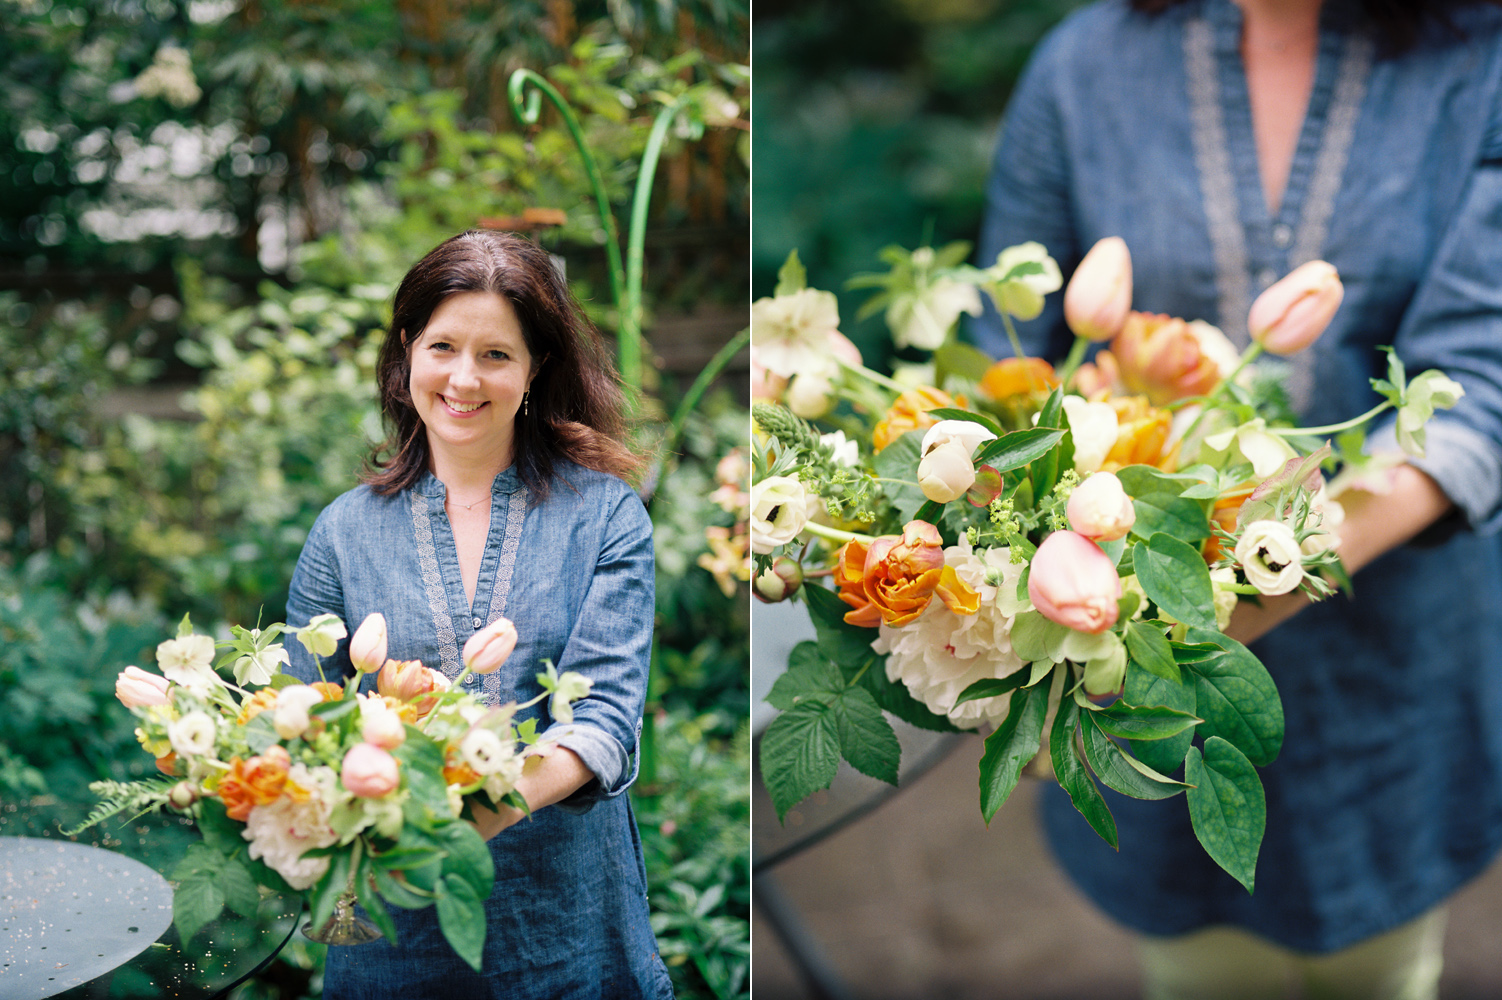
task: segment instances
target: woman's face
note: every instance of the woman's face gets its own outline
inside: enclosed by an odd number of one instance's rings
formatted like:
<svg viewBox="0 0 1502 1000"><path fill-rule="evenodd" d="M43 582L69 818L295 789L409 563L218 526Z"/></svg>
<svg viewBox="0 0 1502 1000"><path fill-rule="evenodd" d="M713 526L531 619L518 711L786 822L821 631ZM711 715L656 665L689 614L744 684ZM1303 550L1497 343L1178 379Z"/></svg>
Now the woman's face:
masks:
<svg viewBox="0 0 1502 1000"><path fill-rule="evenodd" d="M493 466L498 470L510 464L513 457L514 424L534 368L514 308L506 298L493 292L461 292L441 302L411 350L410 396L425 427L434 456Z"/></svg>

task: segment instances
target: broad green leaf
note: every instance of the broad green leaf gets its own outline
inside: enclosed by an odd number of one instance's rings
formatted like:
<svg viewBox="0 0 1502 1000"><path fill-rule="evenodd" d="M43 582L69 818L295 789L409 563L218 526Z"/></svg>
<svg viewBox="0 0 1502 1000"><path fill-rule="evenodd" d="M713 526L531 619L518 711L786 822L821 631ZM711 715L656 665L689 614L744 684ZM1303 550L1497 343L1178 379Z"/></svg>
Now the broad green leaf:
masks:
<svg viewBox="0 0 1502 1000"><path fill-rule="evenodd" d="M413 891L405 880L398 879L391 873L378 867L374 871L375 886L384 900L389 903L407 909L423 909L433 904L433 899ZM435 864L434 871L438 870Z"/></svg>
<svg viewBox="0 0 1502 1000"><path fill-rule="evenodd" d="M1004 678L989 678L975 681L960 693L955 702L957 706L969 701L995 697L1005 694L1022 686L1028 680L1029 672L1020 668Z"/></svg>
<svg viewBox="0 0 1502 1000"><path fill-rule="evenodd" d="M1011 637L1014 651L1024 662L1045 661L1056 662L1061 658L1060 650L1069 631L1067 627L1051 621L1036 611L1028 611L1018 615L1014 621Z"/></svg>
<svg viewBox="0 0 1502 1000"><path fill-rule="evenodd" d="M247 843L240 834L244 826L228 818L225 806L220 800L211 796L205 796L197 803L197 819L200 832L206 845L215 852L215 865L222 863L222 859L233 855L246 848ZM200 845L190 845L188 857L193 856L193 848Z"/></svg>
<svg viewBox="0 0 1502 1000"><path fill-rule="evenodd" d="M1133 504L1136 519L1131 530L1132 535L1140 539L1150 539L1155 533L1162 532L1186 542L1198 542L1208 538L1211 533L1205 507L1202 503L1170 493L1153 493L1146 496L1135 498Z"/></svg>
<svg viewBox="0 0 1502 1000"><path fill-rule="evenodd" d="M383 900L377 891L372 880L373 868L370 857L366 856L362 860L359 874L356 879L356 889L357 899L387 941L395 945L398 941L395 925Z"/></svg>
<svg viewBox="0 0 1502 1000"><path fill-rule="evenodd" d="M219 882L225 906L244 917L253 917L259 907L260 897L256 882L247 866L238 859L231 858L224 865L219 874Z"/></svg>
<svg viewBox="0 0 1502 1000"><path fill-rule="evenodd" d="M1094 720L1094 712L1082 712L1083 724L1081 730L1085 754L1090 767L1103 783L1120 793L1139 799L1153 800L1167 798L1184 791L1187 785L1165 776L1134 759L1103 733Z"/></svg>
<svg viewBox="0 0 1502 1000"><path fill-rule="evenodd" d="M835 591L816 585L806 585L801 590L815 628L819 647L827 658L844 667L875 655L870 646L877 637L877 628L853 625L844 621L844 615L853 609L841 600Z"/></svg>
<svg viewBox="0 0 1502 1000"><path fill-rule="evenodd" d="M829 787L836 773L840 758L839 735L834 715L822 705L803 703L781 714L769 725L762 738L760 756L761 773L781 822L790 808L816 791Z"/></svg>
<svg viewBox="0 0 1502 1000"><path fill-rule="evenodd" d="M1176 661L1169 641L1162 631L1143 622L1131 621L1126 631L1126 645L1131 661L1157 676L1176 683L1181 682L1181 672Z"/></svg>
<svg viewBox="0 0 1502 1000"><path fill-rule="evenodd" d="M449 874L444 878L436 905L440 929L455 952L478 973L481 968L486 927L483 900L475 894L469 882L455 874Z"/></svg>
<svg viewBox="0 0 1502 1000"><path fill-rule="evenodd" d="M841 754L861 773L893 785L897 784L901 747L890 723L886 720L871 693L862 687L854 687L847 690L831 704L831 710L835 718Z"/></svg>
<svg viewBox="0 0 1502 1000"><path fill-rule="evenodd" d="M974 459L976 465L985 464L990 465L1000 474L1026 465L1051 451L1064 436L1065 431L1040 427L1006 433L993 441L988 441L977 450Z"/></svg>
<svg viewBox="0 0 1502 1000"><path fill-rule="evenodd" d="M810 698L827 703L845 689L845 679L836 665L825 656L815 642L805 641L795 646L789 657L788 670L779 676L768 693L766 701L780 710L787 711L801 700Z"/></svg>
<svg viewBox="0 0 1502 1000"><path fill-rule="evenodd" d="M957 420L975 422L1000 438L1006 433L997 422L990 416L982 413L961 409L944 407L929 411L930 415L940 420Z"/></svg>
<svg viewBox="0 0 1502 1000"><path fill-rule="evenodd" d="M1196 548L1163 532L1133 547L1134 567L1138 581L1150 600L1165 612L1190 625L1214 627L1213 587L1208 568Z"/></svg>
<svg viewBox="0 0 1502 1000"><path fill-rule="evenodd" d="M1050 394L1039 414L1037 426L1042 427L1061 429L1067 426L1063 413L1063 386L1054 389Z"/></svg>
<svg viewBox="0 0 1502 1000"><path fill-rule="evenodd" d="M355 711L358 707L358 701L353 698L343 698L337 701L326 701L313 706L309 711L310 715L317 716L329 724Z"/></svg>
<svg viewBox="0 0 1502 1000"><path fill-rule="evenodd" d="M945 375L957 375L970 382L979 382L992 364L991 358L972 346L956 341L949 341L939 347L934 353L932 359L936 369L936 384L944 385Z"/></svg>
<svg viewBox="0 0 1502 1000"><path fill-rule="evenodd" d="M881 483L882 492L896 509L901 523L912 520L919 508L926 503L927 499L916 484L916 480L923 430L911 430L874 455L873 464L880 478L893 481Z"/></svg>
<svg viewBox="0 0 1502 1000"><path fill-rule="evenodd" d="M1175 641L1171 643L1171 652L1176 663L1181 664L1198 663L1224 655L1226 651L1216 642L1202 643L1184 643Z"/></svg>
<svg viewBox="0 0 1502 1000"><path fill-rule="evenodd" d="M1192 715L1197 714L1194 688L1189 683L1173 683L1130 664L1122 700L1135 706L1161 706ZM1179 769L1194 736L1194 729L1188 729L1174 736L1158 740L1128 741L1135 758L1161 773L1170 774Z"/></svg>
<svg viewBox="0 0 1502 1000"><path fill-rule="evenodd" d="M1185 761L1186 779L1191 785L1187 797L1193 829L1209 856L1251 893L1254 887L1256 862L1266 824L1266 807L1263 786L1252 763L1231 744L1216 736L1206 740L1203 754L1196 748L1191 748Z"/></svg>
<svg viewBox="0 0 1502 1000"><path fill-rule="evenodd" d="M1080 709L1072 699L1065 699L1061 704L1055 717L1049 739L1051 759L1056 777L1076 808L1098 834L1114 849L1118 847L1118 835L1114 819L1089 772L1084 765L1075 742L1075 732L1080 724Z"/></svg>
<svg viewBox="0 0 1502 1000"><path fill-rule="evenodd" d="M443 870L446 876L457 875L469 883L476 896L482 899L489 896L494 880L494 863L487 846L476 829L468 823L461 820L452 819L434 830L434 838L447 855L443 862Z"/></svg>
<svg viewBox="0 0 1502 1000"><path fill-rule="evenodd" d="M1204 719L1196 731L1203 739L1218 736L1232 743L1255 765L1264 766L1274 760L1281 748L1284 732L1284 717L1280 699L1273 680L1259 660L1243 646L1211 629L1191 628L1187 637L1193 642L1215 641L1227 650L1224 656L1184 666L1196 696L1196 713Z"/></svg>
<svg viewBox="0 0 1502 1000"><path fill-rule="evenodd" d="M376 867L391 870L406 870L441 861L443 853L435 847L396 847L389 850L372 855L372 862Z"/></svg>
<svg viewBox="0 0 1502 1000"><path fill-rule="evenodd" d="M1012 698L1009 713L997 729L985 739L983 756L980 763L980 803L984 820L988 824L1016 786L1022 770L1039 752L1049 698L1049 688L1041 686L1021 690Z"/></svg>
<svg viewBox="0 0 1502 1000"><path fill-rule="evenodd" d="M197 871L180 881L173 895L173 921L185 948L199 930L219 916L223 909L225 900L222 889L215 875L204 871Z"/></svg>
<svg viewBox="0 0 1502 1000"><path fill-rule="evenodd" d="M323 877L312 887L309 898L312 925L315 930L323 928L332 916L339 896L347 889L351 867L351 853L344 850L339 850L329 855L329 866Z"/></svg>
<svg viewBox="0 0 1502 1000"><path fill-rule="evenodd" d="M1111 705L1092 713L1099 727L1109 736L1140 741L1152 741L1164 739L1192 729L1201 720L1192 714L1163 706L1135 706L1119 699Z"/></svg>

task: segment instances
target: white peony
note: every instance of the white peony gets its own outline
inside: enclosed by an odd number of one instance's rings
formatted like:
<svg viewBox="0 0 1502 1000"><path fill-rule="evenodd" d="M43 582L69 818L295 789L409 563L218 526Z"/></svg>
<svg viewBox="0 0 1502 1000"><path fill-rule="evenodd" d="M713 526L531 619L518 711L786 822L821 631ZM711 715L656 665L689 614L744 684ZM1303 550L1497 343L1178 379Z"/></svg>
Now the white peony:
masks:
<svg viewBox="0 0 1502 1000"><path fill-rule="evenodd" d="M1029 605L1017 595L1017 583L1025 566L1011 564L1008 548L994 548L977 555L962 535L959 545L945 549L945 563L953 567L961 580L981 594L980 608L975 615L958 615L936 600L915 621L898 629L881 625L872 649L889 655L886 667L889 680L902 682L914 697L962 728L974 728L985 721L1000 723L1008 711L1010 696L970 701L956 707L955 700L970 684L982 679L1006 677L1025 666L1012 648L1010 632L1015 616ZM987 584L987 575L1002 577L999 586Z"/></svg>
<svg viewBox="0 0 1502 1000"><path fill-rule="evenodd" d="M339 837L328 821L336 797L337 775L327 766L310 770L302 763L295 763L289 768L288 781L308 793L300 802L287 792L272 803L255 806L250 810L242 836L250 842L249 855L262 860L285 879L292 888L300 890L311 888L327 871L329 859L325 857L303 859L304 852L334 844Z"/></svg>

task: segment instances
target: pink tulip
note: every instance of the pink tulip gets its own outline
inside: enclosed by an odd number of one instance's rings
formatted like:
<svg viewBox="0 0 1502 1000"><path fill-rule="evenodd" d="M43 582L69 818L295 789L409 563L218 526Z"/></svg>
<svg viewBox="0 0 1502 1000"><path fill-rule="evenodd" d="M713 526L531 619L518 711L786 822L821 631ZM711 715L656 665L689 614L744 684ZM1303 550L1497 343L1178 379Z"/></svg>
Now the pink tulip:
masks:
<svg viewBox="0 0 1502 1000"><path fill-rule="evenodd" d="M166 704L169 700L166 695L169 685L168 680L164 677L144 671L135 666L129 666L118 675L115 691L117 697L127 708Z"/></svg>
<svg viewBox="0 0 1502 1000"><path fill-rule="evenodd" d="M362 673L372 673L380 670L386 661L388 641L387 624L382 614L375 612L366 617L353 636L349 649L350 658L356 670Z"/></svg>
<svg viewBox="0 0 1502 1000"><path fill-rule="evenodd" d="M1132 273L1130 253L1125 242L1119 237L1108 237L1097 242L1081 261L1065 290L1063 305L1066 323L1076 335L1098 343L1110 340L1120 332L1130 311L1132 294Z"/></svg>
<svg viewBox="0 0 1502 1000"><path fill-rule="evenodd" d="M1135 510L1131 499L1126 493L1118 477L1110 471L1101 471L1088 476L1071 494L1066 509L1068 520L1074 531L1093 541L1111 541L1124 537L1135 523Z"/></svg>
<svg viewBox="0 0 1502 1000"><path fill-rule="evenodd" d="M511 654L518 641L518 635L514 624L506 618L499 618L494 622L470 637L465 644L462 656L464 664L477 674L489 674L498 669Z"/></svg>
<svg viewBox="0 0 1502 1000"><path fill-rule="evenodd" d="M780 399L788 384L788 379L759 364L753 345L750 362L751 374L751 395L753 402L764 402L775 403Z"/></svg>
<svg viewBox="0 0 1502 1000"><path fill-rule="evenodd" d="M1325 261L1311 261L1301 266L1265 290L1253 303L1247 320L1251 338L1270 353L1282 356L1292 355L1309 347L1326 329L1342 301L1343 287L1335 268Z"/></svg>
<svg viewBox="0 0 1502 1000"><path fill-rule="evenodd" d="M345 788L355 796L365 798L379 798L395 790L399 784L398 762L390 753L372 744L363 742L355 745L345 755L341 771L341 780Z"/></svg>
<svg viewBox="0 0 1502 1000"><path fill-rule="evenodd" d="M1121 584L1115 566L1094 542L1072 531L1055 531L1045 539L1033 557L1028 586L1029 597L1036 609L1051 621L1081 632L1099 633L1111 627L1117 619Z"/></svg>

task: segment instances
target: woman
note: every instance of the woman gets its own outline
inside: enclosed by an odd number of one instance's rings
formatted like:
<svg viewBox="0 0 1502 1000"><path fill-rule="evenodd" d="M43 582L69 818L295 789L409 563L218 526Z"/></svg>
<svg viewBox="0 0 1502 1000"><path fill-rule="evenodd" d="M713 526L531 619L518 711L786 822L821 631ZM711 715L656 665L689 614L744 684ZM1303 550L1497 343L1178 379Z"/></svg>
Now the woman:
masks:
<svg viewBox="0 0 1502 1000"><path fill-rule="evenodd" d="M1132 251L1136 309L1210 321L1245 345L1247 308L1260 290L1307 259L1329 259L1344 279L1347 298L1321 341L1291 362L1289 392L1308 425L1348 418L1372 405L1368 379L1385 374L1377 345L1393 345L1411 372L1438 367L1465 385L1465 399L1431 423L1428 457L1398 468L1388 495L1349 494L1340 552L1355 574L1355 600L1337 597L1309 609L1296 597L1240 608L1231 632L1253 646L1278 683L1288 723L1281 757L1263 772L1269 813L1253 896L1234 883L1196 845L1185 809L1111 797L1121 836L1119 856L1103 846L1058 793L1044 803L1045 826L1063 867L1106 912L1150 936L1142 946L1147 997L1281 996L1287 980L1301 977L1319 996L1435 996L1445 897L1491 862L1502 840L1502 562L1495 530L1502 519L1502 129L1502 10L1486 4L1285 0L1118 0L1080 11L1042 44L1011 102L991 181L981 256L1027 239L1043 241L1067 272L1099 237L1123 236ZM1022 333L1030 352L1059 357L1068 337L1056 302ZM978 331L984 347L1006 350L994 320Z"/></svg>
<svg viewBox="0 0 1502 1000"><path fill-rule="evenodd" d="M490 704L528 700L541 691L534 677L547 659L594 682L567 727L548 719L545 700L532 710L551 748L517 786L533 812L476 810L495 863L482 971L477 975L449 948L438 927L435 909L393 912L400 941L329 949L325 998L671 997L672 989L649 925L641 849L625 790L633 780L653 629L654 571L651 524L639 499L621 477L636 465L620 441L622 398L602 346L545 250L516 236L476 230L450 238L415 265L399 287L377 372L380 401L392 431L361 486L335 500L315 522L292 579L287 621L295 627L326 611L353 623L378 610L387 618L389 658L420 661L455 678L465 638L503 615L515 623L520 641L501 671L468 679ZM289 644L294 674L316 680L317 667L299 644ZM351 674L347 638L326 667Z"/></svg>

